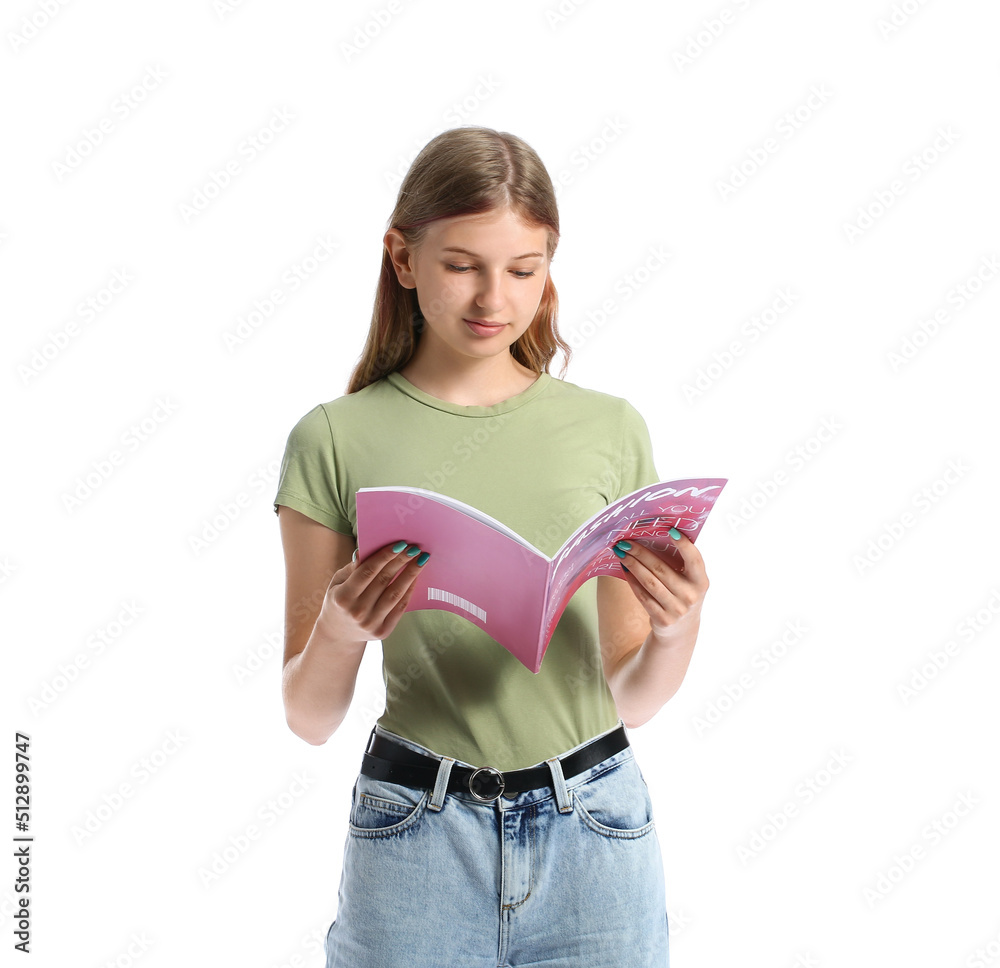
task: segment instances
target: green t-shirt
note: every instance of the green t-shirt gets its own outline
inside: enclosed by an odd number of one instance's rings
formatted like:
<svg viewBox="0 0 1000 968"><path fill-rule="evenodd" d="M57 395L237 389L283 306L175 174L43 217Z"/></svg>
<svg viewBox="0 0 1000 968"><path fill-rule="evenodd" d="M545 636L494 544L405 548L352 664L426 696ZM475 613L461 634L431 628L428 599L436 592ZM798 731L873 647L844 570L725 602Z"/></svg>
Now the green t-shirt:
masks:
<svg viewBox="0 0 1000 968"><path fill-rule="evenodd" d="M648 431L640 414L623 398L576 386L545 373L526 390L490 407L460 405L435 398L394 372L359 391L318 405L299 419L288 436L274 503L288 506L334 530L356 536L355 492L362 487L399 485L418 486L451 496L494 516L550 557L580 524L618 498L657 480ZM617 725L618 713L603 674L599 644L595 579L578 588L556 626L538 674L533 674L477 626L460 616L437 610L407 611L383 642L383 676L386 686L386 710L378 721L382 727L442 754L479 766L492 766L503 771L523 768L562 753Z"/></svg>

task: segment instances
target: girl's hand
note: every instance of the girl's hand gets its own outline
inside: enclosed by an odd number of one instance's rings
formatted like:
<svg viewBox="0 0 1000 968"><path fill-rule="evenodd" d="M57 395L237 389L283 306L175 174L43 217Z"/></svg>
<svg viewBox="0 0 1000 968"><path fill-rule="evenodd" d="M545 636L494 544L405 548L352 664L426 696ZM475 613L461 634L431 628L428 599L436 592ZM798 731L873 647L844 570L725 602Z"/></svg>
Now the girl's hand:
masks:
<svg viewBox="0 0 1000 968"><path fill-rule="evenodd" d="M331 636L340 641L367 641L384 638L394 629L410 601L420 569L429 558L429 553L423 552L416 546L400 541L375 551L363 561L352 561L333 574L317 622L321 622Z"/></svg>
<svg viewBox="0 0 1000 968"><path fill-rule="evenodd" d="M709 583L702 556L690 539L673 527L670 533L674 543L666 559L638 542L619 541L613 549L627 569L622 575L649 615L653 635L668 638L673 627L684 620L697 620Z"/></svg>

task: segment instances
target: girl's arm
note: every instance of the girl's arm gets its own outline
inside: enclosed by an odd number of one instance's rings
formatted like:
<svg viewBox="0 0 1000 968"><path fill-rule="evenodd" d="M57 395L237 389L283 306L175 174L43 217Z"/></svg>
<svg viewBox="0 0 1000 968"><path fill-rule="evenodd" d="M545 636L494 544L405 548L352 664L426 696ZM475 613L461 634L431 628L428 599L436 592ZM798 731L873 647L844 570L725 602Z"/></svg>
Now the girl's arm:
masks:
<svg viewBox="0 0 1000 968"><path fill-rule="evenodd" d="M702 557L688 537L677 531L674 541L679 556L673 565L639 543L620 542L629 547L624 551L625 581L609 576L599 576L597 596L600 642L604 673L620 715L626 726L639 726L651 719L678 690L684 678L693 653L699 629L701 609L709 584Z"/></svg>
<svg viewBox="0 0 1000 968"><path fill-rule="evenodd" d="M294 509L281 504L278 517L286 565L285 628L282 691L286 720L292 731L312 745L323 745L344 720L353 697L358 670L368 641L385 637L394 628L410 600L419 566L413 557L397 552L391 544L369 555L364 562L351 561L356 545L354 537L331 530Z"/></svg>
<svg viewBox="0 0 1000 968"><path fill-rule="evenodd" d="M346 717L367 641L335 641L317 621L333 574L351 561L356 542L352 536L334 531L287 506L279 506L279 524L286 566L285 607L285 635L282 686L286 722L294 733L313 745L322 745Z"/></svg>

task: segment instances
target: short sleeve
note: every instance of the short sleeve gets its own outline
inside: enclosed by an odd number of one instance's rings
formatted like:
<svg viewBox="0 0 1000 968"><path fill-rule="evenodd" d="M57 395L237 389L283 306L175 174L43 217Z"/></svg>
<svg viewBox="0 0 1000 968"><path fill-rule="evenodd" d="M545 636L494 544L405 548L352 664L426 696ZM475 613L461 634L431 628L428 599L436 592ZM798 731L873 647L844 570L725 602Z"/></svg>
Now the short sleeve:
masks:
<svg viewBox="0 0 1000 968"><path fill-rule="evenodd" d="M623 400L623 409L621 435L621 448L619 462L620 475L618 491L613 500L617 500L647 485L657 483L660 479L657 473L653 458L651 441L647 426L642 416L631 404Z"/></svg>
<svg viewBox="0 0 1000 968"><path fill-rule="evenodd" d="M277 493L274 499L274 512L278 514L278 505L288 506L333 530L350 535L354 533L337 485L336 461L332 428L323 405L319 404L299 419L288 435L280 468Z"/></svg>

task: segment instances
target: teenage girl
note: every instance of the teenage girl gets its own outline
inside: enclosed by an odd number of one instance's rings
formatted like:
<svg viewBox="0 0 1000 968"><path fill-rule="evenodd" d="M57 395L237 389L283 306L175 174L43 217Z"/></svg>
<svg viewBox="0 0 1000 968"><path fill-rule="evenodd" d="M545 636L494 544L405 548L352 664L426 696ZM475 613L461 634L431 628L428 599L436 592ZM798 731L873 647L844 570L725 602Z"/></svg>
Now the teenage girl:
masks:
<svg viewBox="0 0 1000 968"><path fill-rule="evenodd" d="M658 480L645 421L625 399L557 380L547 369L558 348L570 355L556 328L557 296L549 270L560 234L553 183L534 150L512 134L472 126L445 131L423 147L403 181L384 241L383 261L368 338L345 395L309 410L289 432L275 501L286 565L286 630L282 690L289 728L310 744L324 744L347 716L366 643L382 640L386 706L369 739L355 784L335 917L326 936L327 968L557 968L666 968L668 931L662 863L650 798L625 730L646 723L679 688L691 658L708 581L701 553L678 531L670 562L637 543L620 543L621 577L601 576L577 589L556 627L538 674L533 674L471 621L442 610L406 611L419 578L434 581L435 551L408 544L404 519L396 541L357 561L355 493L361 487L411 484L448 494L496 517L550 556L582 522L621 496ZM470 568L484 566L470 548Z"/></svg>

